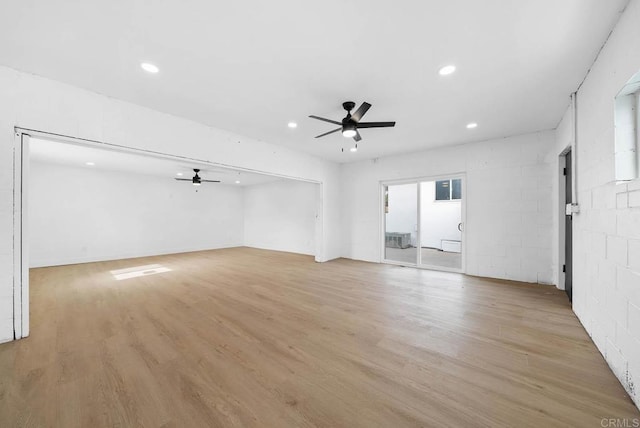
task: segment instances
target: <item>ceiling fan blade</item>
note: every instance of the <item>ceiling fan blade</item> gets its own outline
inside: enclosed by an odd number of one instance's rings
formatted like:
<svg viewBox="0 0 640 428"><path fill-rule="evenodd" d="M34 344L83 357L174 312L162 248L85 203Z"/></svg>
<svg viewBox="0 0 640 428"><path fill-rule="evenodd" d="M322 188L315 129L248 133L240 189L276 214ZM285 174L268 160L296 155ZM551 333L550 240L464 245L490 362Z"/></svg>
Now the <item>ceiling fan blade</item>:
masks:
<svg viewBox="0 0 640 428"><path fill-rule="evenodd" d="M396 123L395 121L393 122L360 122L357 124L357 128L371 128L390 127L394 127Z"/></svg>
<svg viewBox="0 0 640 428"><path fill-rule="evenodd" d="M362 138L359 132L356 129L356 135L352 138L357 142L359 142Z"/></svg>
<svg viewBox="0 0 640 428"><path fill-rule="evenodd" d="M359 122L361 119L371 106L372 105L366 102L363 102L361 106L351 115L351 119L356 122Z"/></svg>
<svg viewBox="0 0 640 428"><path fill-rule="evenodd" d="M323 121L338 125L342 125L342 123L337 121L320 117L313 115L311 115L308 117Z"/></svg>
<svg viewBox="0 0 640 428"><path fill-rule="evenodd" d="M325 133L317 136L314 138L319 138L333 133L341 130L342 129L341 127L336 129L335 129L331 131Z"/></svg>
<svg viewBox="0 0 640 428"><path fill-rule="evenodd" d="M187 181L192 182L192 179L182 178L175 178L175 180L182 181Z"/></svg>
<svg viewBox="0 0 640 428"><path fill-rule="evenodd" d="M202 179L201 182L209 182L220 183L220 181L218 180L206 180Z"/></svg>

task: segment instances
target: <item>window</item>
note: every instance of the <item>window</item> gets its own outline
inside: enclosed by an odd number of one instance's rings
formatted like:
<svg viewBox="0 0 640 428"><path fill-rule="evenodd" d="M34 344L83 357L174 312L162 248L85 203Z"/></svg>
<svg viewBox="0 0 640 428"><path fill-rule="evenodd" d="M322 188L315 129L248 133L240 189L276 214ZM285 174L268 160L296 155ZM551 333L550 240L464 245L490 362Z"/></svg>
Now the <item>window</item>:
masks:
<svg viewBox="0 0 640 428"><path fill-rule="evenodd" d="M454 179L453 181L452 179L451 192L451 199L453 200L457 200L461 199L461 195L462 191L461 186L461 179Z"/></svg>
<svg viewBox="0 0 640 428"><path fill-rule="evenodd" d="M640 138L639 134L640 112L640 72L637 72L627 83L618 94L615 99L615 177L616 181L627 181L639 178L640 151L639 142Z"/></svg>
<svg viewBox="0 0 640 428"><path fill-rule="evenodd" d="M436 194L435 200L439 201L452 200L460 200L462 191L461 184L461 179L454 179L452 180L441 180L435 182L436 190L435 194Z"/></svg>

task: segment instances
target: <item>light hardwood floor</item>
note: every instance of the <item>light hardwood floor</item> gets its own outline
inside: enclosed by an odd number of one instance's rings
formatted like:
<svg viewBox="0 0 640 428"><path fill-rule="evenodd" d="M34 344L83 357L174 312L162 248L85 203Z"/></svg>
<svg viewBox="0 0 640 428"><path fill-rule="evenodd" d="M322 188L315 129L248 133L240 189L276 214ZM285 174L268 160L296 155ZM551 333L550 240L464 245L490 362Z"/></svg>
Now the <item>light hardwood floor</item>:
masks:
<svg viewBox="0 0 640 428"><path fill-rule="evenodd" d="M0 345L0 427L42 426L53 427L211 427L220 426L297 427L514 426L548 427L557 426L600 427L601 418L640 418L639 414L570 309L565 294L551 287L482 279L467 276L345 260L316 264L312 257L244 248L240 248L31 270L31 338ZM158 262L173 271L144 277L116 281L109 271Z"/></svg>

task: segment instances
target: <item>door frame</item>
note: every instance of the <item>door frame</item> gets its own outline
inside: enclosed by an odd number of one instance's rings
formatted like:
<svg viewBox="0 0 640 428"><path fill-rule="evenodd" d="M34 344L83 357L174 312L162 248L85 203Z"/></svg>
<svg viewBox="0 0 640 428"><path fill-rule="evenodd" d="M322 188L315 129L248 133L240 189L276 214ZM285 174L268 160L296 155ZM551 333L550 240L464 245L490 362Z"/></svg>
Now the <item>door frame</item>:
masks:
<svg viewBox="0 0 640 428"><path fill-rule="evenodd" d="M557 255L556 276L557 288L564 291L564 273L562 268L565 263L565 208L566 186L565 182L564 169L566 166L566 154L571 148L567 147L559 153L558 158L557 179L558 191L556 195L557 199L556 221L558 225L557 232Z"/></svg>
<svg viewBox="0 0 640 428"><path fill-rule="evenodd" d="M561 219L559 223L560 233L559 265L558 268L561 280L563 281L558 284L560 289L564 290L568 297L570 302L572 301L573 287L573 212L567 213L567 205L573 206L575 199L573 181L575 176L574 171L574 152L571 146L562 151L560 164L564 165L561 171L560 178L561 182L560 186L561 204ZM567 216L570 220L571 230L567 230ZM566 288L568 278L571 285L570 289ZM567 201L567 192L570 192L570 201ZM571 163L567 163L567 156L570 156ZM568 260L567 255L568 249L571 260ZM567 177L570 181L570 185L567 187ZM567 243L567 236L569 236L571 242ZM570 275L569 279L566 274Z"/></svg>
<svg viewBox="0 0 640 428"><path fill-rule="evenodd" d="M565 223L566 211L566 179L564 171L566 167L566 155L572 151L572 164L573 162L573 151L571 145L567 145L558 155L557 174L556 173L557 182L557 203L556 220L558 225L556 238L557 246L557 263L556 267L557 271L556 278L557 288L561 290L565 290L565 272L563 272L563 267L566 263L565 245L566 241L566 227ZM572 194L572 199L575 199L575 195ZM570 169L573 171L573 164ZM571 190L573 194L573 188Z"/></svg>
<svg viewBox="0 0 640 428"><path fill-rule="evenodd" d="M13 324L14 340L28 337L30 332L29 319L29 262L28 237L27 205L28 201L28 188L27 184L29 172L29 146L30 134L16 130L14 137L14 172L13 217L13 253L14 257L13 282Z"/></svg>
<svg viewBox="0 0 640 428"><path fill-rule="evenodd" d="M381 180L379 183L379 190L380 200L379 204L380 226L380 263L431 270L460 273L466 273L466 231L467 227L466 216L466 212L467 180L465 172L460 172L430 176L424 176L415 178L391 180ZM461 250L461 269L437 266L425 265L420 263L421 259L421 183L442 180L450 180L452 179L461 179L461 189L462 193L461 204L461 221L463 225L462 231ZM395 185L412 184L416 183L417 217L417 234L416 263L409 263L391 260L385 258L386 233L386 223L384 199L385 187Z"/></svg>

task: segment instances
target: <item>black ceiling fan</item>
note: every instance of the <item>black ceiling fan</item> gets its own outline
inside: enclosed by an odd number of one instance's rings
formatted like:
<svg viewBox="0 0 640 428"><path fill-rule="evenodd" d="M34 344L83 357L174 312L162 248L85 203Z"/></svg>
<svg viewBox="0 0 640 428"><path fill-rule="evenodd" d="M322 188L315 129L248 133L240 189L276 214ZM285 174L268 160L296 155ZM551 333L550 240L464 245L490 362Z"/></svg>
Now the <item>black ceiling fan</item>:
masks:
<svg viewBox="0 0 640 428"><path fill-rule="evenodd" d="M204 182L208 182L219 183L221 182L218 180L203 180L199 175L200 169L195 169L194 167L193 171L196 173L192 179L182 178L175 178L175 180L182 181L191 181L193 185L197 186L202 184L200 183Z"/></svg>
<svg viewBox="0 0 640 428"><path fill-rule="evenodd" d="M343 118L341 122L312 115L308 116L312 118L341 126L333 130L317 136L314 138L319 138L331 134L335 132L342 131L343 136L347 138L352 138L357 142L362 139L357 129L370 128L395 127L395 121L391 122L362 122L360 121L372 105L366 102L365 102L351 115L351 111L355 106L355 102L351 101L345 101L342 105L347 112L347 116Z"/></svg>

